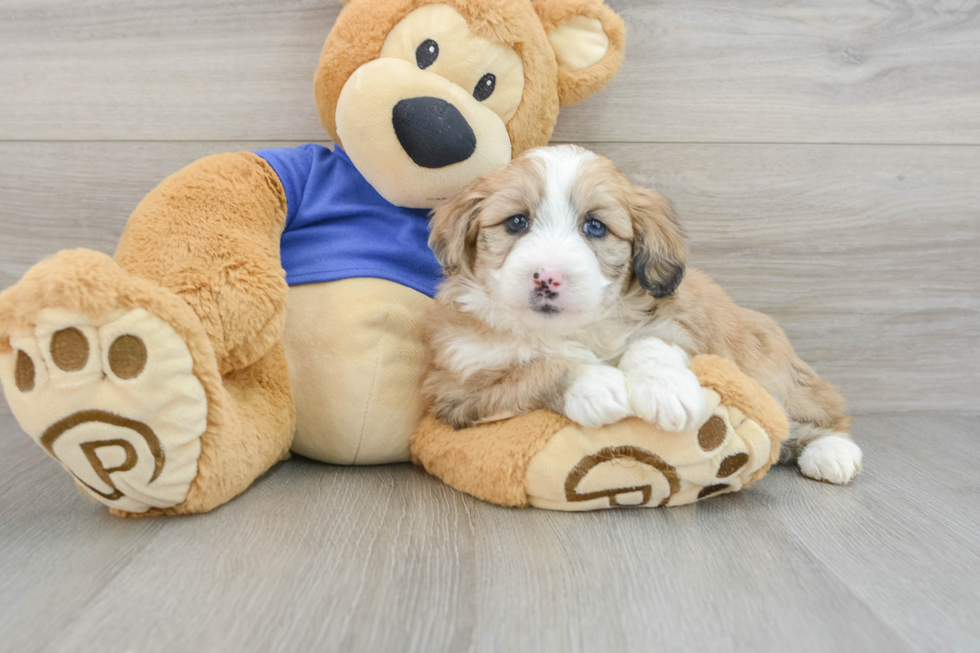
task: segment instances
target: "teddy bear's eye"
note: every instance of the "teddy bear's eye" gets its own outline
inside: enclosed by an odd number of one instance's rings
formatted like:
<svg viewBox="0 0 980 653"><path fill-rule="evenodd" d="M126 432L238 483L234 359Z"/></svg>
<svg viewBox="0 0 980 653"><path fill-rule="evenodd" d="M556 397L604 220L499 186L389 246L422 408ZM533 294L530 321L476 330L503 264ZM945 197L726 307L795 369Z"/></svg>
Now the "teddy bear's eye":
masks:
<svg viewBox="0 0 980 653"><path fill-rule="evenodd" d="M475 87L473 95L476 100L482 102L489 98L495 91L496 77L493 73L488 73L482 77Z"/></svg>
<svg viewBox="0 0 980 653"><path fill-rule="evenodd" d="M439 56L440 51L438 43L431 39L427 39L416 49L416 59L418 67L423 70L429 67L435 63Z"/></svg>

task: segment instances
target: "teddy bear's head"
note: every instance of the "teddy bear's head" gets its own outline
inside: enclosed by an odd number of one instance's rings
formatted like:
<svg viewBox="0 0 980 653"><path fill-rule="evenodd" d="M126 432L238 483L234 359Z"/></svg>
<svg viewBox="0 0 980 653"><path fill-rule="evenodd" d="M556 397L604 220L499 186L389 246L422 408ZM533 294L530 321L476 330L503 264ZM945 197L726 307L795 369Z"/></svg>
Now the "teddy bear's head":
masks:
<svg viewBox="0 0 980 653"><path fill-rule="evenodd" d="M342 146L363 176L392 204L414 208L429 208L463 188L468 182L503 165L522 151L548 143L561 105L573 104L603 87L616 75L623 58L625 27L618 16L598 0L349 0L324 45L314 83L321 122L336 142Z"/></svg>

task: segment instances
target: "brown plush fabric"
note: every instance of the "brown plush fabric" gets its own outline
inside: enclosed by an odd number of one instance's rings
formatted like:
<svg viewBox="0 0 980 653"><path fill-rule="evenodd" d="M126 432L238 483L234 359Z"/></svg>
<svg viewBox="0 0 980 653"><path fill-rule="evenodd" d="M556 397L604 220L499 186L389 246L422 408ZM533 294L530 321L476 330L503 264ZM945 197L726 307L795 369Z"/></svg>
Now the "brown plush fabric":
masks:
<svg viewBox="0 0 980 653"><path fill-rule="evenodd" d="M446 4L454 8L468 20L475 34L503 45L513 47L522 58L525 71L524 101L508 125L514 156L530 148L547 144L553 131L559 108L556 60L530 1L519 0L351 0L341 13L323 48L315 80L315 92L321 123L336 141L340 142L336 132L335 113L340 92L347 80L358 67L378 57L387 35L400 20L419 7L431 4Z"/></svg>
<svg viewBox="0 0 980 653"><path fill-rule="evenodd" d="M288 459L295 426L295 413L290 389L287 363L282 345L277 343L264 357L247 368L236 371L224 377L224 392L221 403L220 430L210 428L210 410L208 430L202 438L202 450L199 462L199 472L184 503L163 513L168 514L190 514L206 512L234 498L250 486L252 482L279 461Z"/></svg>
<svg viewBox="0 0 980 653"><path fill-rule="evenodd" d="M204 388L208 407L207 427L202 439L197 475L184 502L174 508L145 514L180 514L207 511L237 495L288 451L296 420L282 340L288 291L280 261L279 242L286 221L286 197L276 174L266 162L250 152L210 156L194 163L163 181L135 208L112 261L103 255L81 250L64 252L36 266L15 286L0 295L0 353L11 351L8 334L29 329L41 309L63 307L97 321L117 311L142 307L171 326L187 346L194 362L193 373ZM336 102L345 82L358 67L377 57L391 28L414 8L441 2L458 10L478 36L513 48L522 59L526 78L522 103L507 125L513 154L548 143L559 111L559 97L566 104L596 91L613 77L622 57L622 25L599 1L563 3L599 19L609 29L610 51L601 62L575 73L559 73L556 57L536 9L546 16L551 30L573 13L557 7L558 0L375 0L351 0L325 42L316 77L316 97L323 125L336 140ZM487 485L488 497L510 504L521 501L518 478L526 472L528 459L563 420L538 414L525 423L519 420L499 427L509 431L482 441L484 469L498 469L501 477L472 478ZM26 388L34 374L21 359L16 384ZM502 449L496 446L498 436L511 443ZM469 452L458 450L456 457L465 459Z"/></svg>
<svg viewBox="0 0 980 653"><path fill-rule="evenodd" d="M546 445L565 428L581 429L565 417L548 411L537 411L524 416L456 431L428 416L413 436L412 447L413 461L451 486L483 500L509 507L526 507L529 503L527 484L529 464L538 454L547 455ZM723 405L736 409L761 426L771 441L769 461L752 475L746 486L761 478L778 457L780 444L788 435L787 421L775 400L759 385L739 370L731 361L715 356L699 356L692 361L691 368L698 376L703 386L717 392ZM655 455L657 438L672 438L675 434L664 434L658 427L646 425L650 431L650 448ZM559 460L550 460L563 474L566 469ZM589 433L614 432L609 427L600 430L590 429ZM627 428L618 432L626 435L635 420L628 422ZM732 462L726 466L725 475L733 474ZM742 465L748 460L748 454L742 454Z"/></svg>
<svg viewBox="0 0 980 653"><path fill-rule="evenodd" d="M268 163L255 154L242 152L205 157L166 179L143 200L132 215L114 256L120 266L136 276L157 280L187 303L198 317L212 346L224 384L209 391L209 427L202 440L199 474L184 503L163 514L203 513L237 496L274 463L287 457L294 430L295 418L285 354L279 341L284 326L287 286L279 255L279 241L285 225L286 199L280 181ZM158 242L181 242L181 247L158 247Z"/></svg>
<svg viewBox="0 0 980 653"><path fill-rule="evenodd" d="M140 516L205 512L227 501L244 490L260 475L279 460L287 456L292 437L294 416L284 353L280 344L247 369L231 374L224 381L218 370L213 346L199 319L190 306L178 296L154 282L128 274L107 256L86 249L62 252L32 268L19 283L0 294L0 333L22 332L31 328L38 313L45 308L58 307L99 320L116 311L143 308L171 325L187 346L194 361L193 372L204 388L208 404L207 429L201 439L202 447L198 465L199 472L184 503L165 511L151 511ZM10 352L9 340L5 337L0 340L0 347Z"/></svg>
<svg viewBox="0 0 980 653"><path fill-rule="evenodd" d="M133 275L160 282L190 305L203 324L213 346L221 374L248 367L263 357L280 338L285 318L287 286L280 261L279 241L285 225L286 199L277 175L263 159L251 153L235 153L205 157L167 178L145 197L132 214L114 257L121 267Z"/></svg>
<svg viewBox="0 0 980 653"><path fill-rule="evenodd" d="M430 4L446 4L456 9L469 23L478 36L512 48L521 56L525 72L524 100L517 112L507 125L514 156L534 147L546 145L551 137L561 104L568 105L582 100L606 85L618 71L624 55L625 29L620 18L599 0L542 0L532 3L527 0L351 0L341 13L323 48L315 78L315 93L321 122L335 141L340 142L337 133L335 116L341 89L356 69L379 56L386 36L395 25L415 9ZM579 14L599 19L607 29L611 48L605 58L596 65L575 73L561 72L546 34L574 15Z"/></svg>
<svg viewBox="0 0 980 653"><path fill-rule="evenodd" d="M600 0L536 0L533 5L540 18L546 32L550 34L574 16L582 16L599 20L609 40L609 49L603 59L596 64L582 70L572 72L559 68L557 78L560 103L565 106L574 104L585 99L606 85L616 76L624 59L625 51L626 28L622 19Z"/></svg>
<svg viewBox="0 0 980 653"><path fill-rule="evenodd" d="M415 432L412 443L413 462L424 466L427 471L455 488L487 501L509 507L527 507L527 497L525 486L528 464L554 434L572 422L563 416L545 411L537 411L524 416L457 431L439 423L430 414Z"/></svg>
<svg viewBox="0 0 980 653"><path fill-rule="evenodd" d="M720 357L703 355L693 358L690 368L697 375L703 386L713 389L721 396L723 404L736 407L750 419L758 423L769 436L772 442L769 463L752 475L751 483L763 477L770 467L779 460L781 444L788 437L789 429L787 418L775 400L755 381L740 371L734 362Z"/></svg>

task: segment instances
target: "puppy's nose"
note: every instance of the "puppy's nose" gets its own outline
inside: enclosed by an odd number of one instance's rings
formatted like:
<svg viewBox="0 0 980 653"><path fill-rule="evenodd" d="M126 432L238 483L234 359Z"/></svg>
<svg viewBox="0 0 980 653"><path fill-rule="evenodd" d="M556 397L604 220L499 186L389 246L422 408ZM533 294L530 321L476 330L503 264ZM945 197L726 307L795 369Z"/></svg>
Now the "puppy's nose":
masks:
<svg viewBox="0 0 980 653"><path fill-rule="evenodd" d="M541 288L556 288L561 286L564 282L564 276L560 271L547 269L540 269L534 272L533 277L535 285Z"/></svg>
<svg viewBox="0 0 980 653"><path fill-rule="evenodd" d="M394 106L392 119L396 135L404 150L415 163L424 168L437 169L467 160L475 152L477 140L472 129L458 109L446 101L432 97L418 97L400 101Z"/></svg>

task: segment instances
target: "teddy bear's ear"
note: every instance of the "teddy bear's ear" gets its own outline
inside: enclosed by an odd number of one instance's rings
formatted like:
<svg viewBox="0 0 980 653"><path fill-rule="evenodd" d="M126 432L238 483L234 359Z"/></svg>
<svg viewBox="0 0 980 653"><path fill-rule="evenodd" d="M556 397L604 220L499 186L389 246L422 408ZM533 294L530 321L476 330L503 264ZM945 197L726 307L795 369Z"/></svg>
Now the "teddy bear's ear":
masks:
<svg viewBox="0 0 980 653"><path fill-rule="evenodd" d="M615 77L623 60L625 47L625 26L621 18L600 0L534 0L533 5L541 20L555 53L559 68L558 75L559 98L562 105L569 105L581 101L604 87Z"/></svg>

